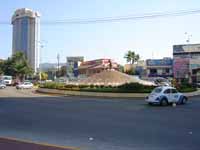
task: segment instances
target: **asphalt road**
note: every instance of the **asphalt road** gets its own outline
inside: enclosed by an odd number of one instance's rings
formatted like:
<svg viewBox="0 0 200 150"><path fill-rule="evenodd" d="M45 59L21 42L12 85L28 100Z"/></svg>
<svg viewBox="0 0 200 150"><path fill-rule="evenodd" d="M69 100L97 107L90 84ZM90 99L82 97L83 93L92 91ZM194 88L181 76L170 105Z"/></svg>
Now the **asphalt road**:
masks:
<svg viewBox="0 0 200 150"><path fill-rule="evenodd" d="M192 97L187 105L180 105L176 107L168 106L170 107L150 106L146 105L144 101L135 99L131 100L119 99L108 99L76 97L51 97L43 95L34 94L31 90L18 91L13 88L9 88L4 90L0 90L0 136L12 137L29 140L36 142L41 142L66 146L78 147L82 150L189 150L200 150L200 114L200 97Z"/></svg>

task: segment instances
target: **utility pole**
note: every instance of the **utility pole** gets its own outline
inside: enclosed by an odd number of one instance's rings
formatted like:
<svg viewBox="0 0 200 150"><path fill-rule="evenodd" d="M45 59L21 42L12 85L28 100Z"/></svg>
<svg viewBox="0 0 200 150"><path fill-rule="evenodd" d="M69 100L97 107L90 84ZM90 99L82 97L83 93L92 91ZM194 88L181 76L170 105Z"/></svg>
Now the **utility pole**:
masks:
<svg viewBox="0 0 200 150"><path fill-rule="evenodd" d="M41 77L42 71L42 50L44 47L45 46L40 43L40 50L39 54L40 52L39 58L40 56L39 60L40 59L39 72L39 76L41 82L42 76Z"/></svg>
<svg viewBox="0 0 200 150"><path fill-rule="evenodd" d="M187 45L187 50L190 54L190 40L192 36L192 34L188 34L186 31L185 34L187 37L187 41L186 39ZM190 63L189 65L189 71L187 75L186 73L186 79L187 77L189 81L187 82L192 83L191 74L192 71L190 67ZM190 56L190 60L192 57L193 56Z"/></svg>
<svg viewBox="0 0 200 150"><path fill-rule="evenodd" d="M58 72L57 77L59 77L59 73L60 61L60 56L58 52L57 56L58 68Z"/></svg>
<svg viewBox="0 0 200 150"><path fill-rule="evenodd" d="M188 52L190 52L190 46L189 43L190 45L190 40L192 36L192 34L190 34L187 32L185 32L186 37L187 35L187 40L186 40L188 48Z"/></svg>
<svg viewBox="0 0 200 150"><path fill-rule="evenodd" d="M39 49L38 53L39 57L38 60L39 58L39 71L38 69L39 75L39 80L41 80L42 66L42 51L45 46L45 44L43 44L48 42L45 41L36 41L38 45Z"/></svg>

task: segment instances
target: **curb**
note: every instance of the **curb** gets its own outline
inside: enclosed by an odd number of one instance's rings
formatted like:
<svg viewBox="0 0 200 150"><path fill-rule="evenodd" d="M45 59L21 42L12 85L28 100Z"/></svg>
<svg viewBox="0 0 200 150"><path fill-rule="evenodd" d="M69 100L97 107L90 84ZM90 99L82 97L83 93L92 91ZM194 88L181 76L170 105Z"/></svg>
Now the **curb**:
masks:
<svg viewBox="0 0 200 150"><path fill-rule="evenodd" d="M95 92L91 92L75 91L70 91L62 90L52 89L40 88L36 90L36 92L44 94L56 95L65 96L77 96L92 97L109 98L144 98L149 94L145 93L111 93Z"/></svg>
<svg viewBox="0 0 200 150"><path fill-rule="evenodd" d="M27 140L17 139L18 138L4 137L0 137L0 140L7 140L5 141L21 144L29 144L30 146L33 145L31 146L36 145L42 147L46 147L56 149L71 150L80 150L80 148L78 148L67 146L61 146L52 144L42 143L35 142Z"/></svg>
<svg viewBox="0 0 200 150"><path fill-rule="evenodd" d="M150 94L147 93L111 93L95 92L91 92L75 91L68 91L64 90L50 89L42 88L38 88L36 91L36 92L45 94L61 96L76 96L93 97L110 98L144 98ZM185 96L189 97L196 96L200 95L200 91L195 91L197 92L188 93L184 93Z"/></svg>

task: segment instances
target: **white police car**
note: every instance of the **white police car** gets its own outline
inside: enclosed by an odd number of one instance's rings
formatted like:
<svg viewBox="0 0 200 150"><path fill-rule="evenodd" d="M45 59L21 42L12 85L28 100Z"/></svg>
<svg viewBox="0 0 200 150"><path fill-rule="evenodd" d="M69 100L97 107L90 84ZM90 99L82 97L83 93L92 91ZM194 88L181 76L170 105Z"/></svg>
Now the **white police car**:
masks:
<svg viewBox="0 0 200 150"><path fill-rule="evenodd" d="M184 104L187 102L188 98L184 95L183 94L178 92L174 87L166 86L161 86L163 87L158 87L153 90L150 95L145 98L146 102L151 105L152 104L159 104L163 106L165 106L171 103Z"/></svg>

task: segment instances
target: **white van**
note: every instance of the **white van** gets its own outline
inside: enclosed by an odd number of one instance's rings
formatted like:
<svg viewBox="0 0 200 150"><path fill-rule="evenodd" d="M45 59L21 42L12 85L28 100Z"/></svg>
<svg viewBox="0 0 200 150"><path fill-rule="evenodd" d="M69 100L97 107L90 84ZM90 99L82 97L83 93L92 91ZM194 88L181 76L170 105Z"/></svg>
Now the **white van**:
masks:
<svg viewBox="0 0 200 150"><path fill-rule="evenodd" d="M6 85L12 85L12 76L8 76L4 75L6 76L2 76L2 79Z"/></svg>

